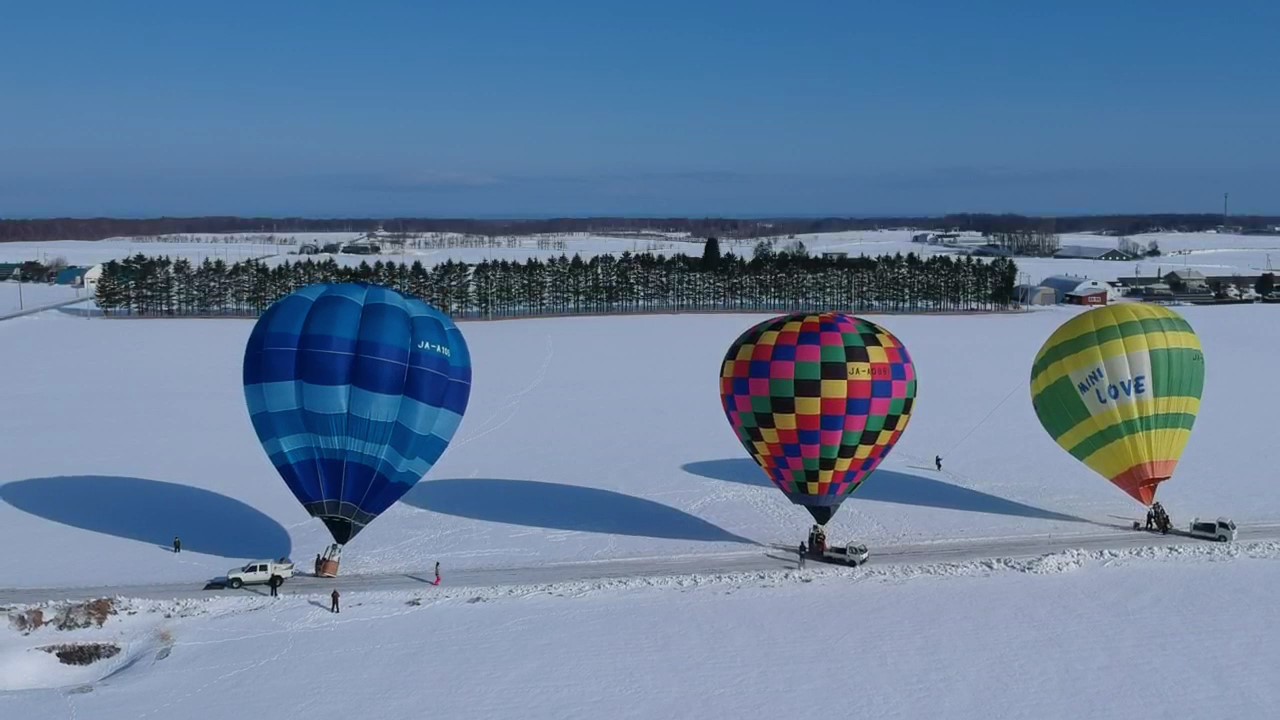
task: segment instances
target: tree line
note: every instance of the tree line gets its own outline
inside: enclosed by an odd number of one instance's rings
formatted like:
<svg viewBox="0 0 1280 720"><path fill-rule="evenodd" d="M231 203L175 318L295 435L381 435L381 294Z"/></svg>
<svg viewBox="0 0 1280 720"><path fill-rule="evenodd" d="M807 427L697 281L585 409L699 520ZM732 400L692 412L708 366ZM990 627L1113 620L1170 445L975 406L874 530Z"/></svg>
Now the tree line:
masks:
<svg viewBox="0 0 1280 720"><path fill-rule="evenodd" d="M155 316L257 316L275 301L306 285L325 281L381 284L420 298L457 318L529 317L573 314L704 311L782 312L827 310L916 312L1009 310L1013 305L1016 265L1003 257L986 262L969 257L897 255L848 258L810 257L802 249L777 252L767 249L750 260L730 253L720 256L716 243L709 243L703 256L637 254L601 255L584 260L580 255L523 261L486 261L472 265L451 260L430 266L379 261L344 267L332 259L292 261L274 265L258 260L230 263L214 258L195 264L184 258L134 256L105 264L96 289L98 306L108 315Z"/></svg>
<svg viewBox="0 0 1280 720"><path fill-rule="evenodd" d="M480 235L521 235L584 232L684 232L696 237L749 238L885 228L954 228L987 234L1037 231L1046 233L1103 232L1128 235L1159 228L1193 231L1212 229L1223 222L1222 214L1126 214L1091 216L1028 216L1013 214L955 214L938 216L790 218L649 218L599 217L491 220L460 218L362 218L236 217L232 216L136 218L66 218L0 219L0 241L86 240L178 234L219 233L369 232L382 228L391 233L455 232ZM1248 230L1280 225L1280 216L1230 216L1229 221Z"/></svg>

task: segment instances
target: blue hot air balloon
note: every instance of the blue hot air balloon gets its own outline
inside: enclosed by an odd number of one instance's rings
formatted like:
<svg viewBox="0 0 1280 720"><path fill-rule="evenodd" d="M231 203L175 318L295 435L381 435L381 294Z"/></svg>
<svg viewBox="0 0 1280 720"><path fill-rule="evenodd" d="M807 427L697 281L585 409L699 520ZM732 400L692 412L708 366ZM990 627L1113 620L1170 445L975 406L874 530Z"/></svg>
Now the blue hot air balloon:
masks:
<svg viewBox="0 0 1280 720"><path fill-rule="evenodd" d="M403 495L436 464L457 430L468 402L471 382L471 359L464 338L449 316L422 301L380 286L359 284L316 284L301 289L272 304L256 323L246 346L243 368L244 393L254 429L273 465L305 509L330 529L337 551Z"/></svg>

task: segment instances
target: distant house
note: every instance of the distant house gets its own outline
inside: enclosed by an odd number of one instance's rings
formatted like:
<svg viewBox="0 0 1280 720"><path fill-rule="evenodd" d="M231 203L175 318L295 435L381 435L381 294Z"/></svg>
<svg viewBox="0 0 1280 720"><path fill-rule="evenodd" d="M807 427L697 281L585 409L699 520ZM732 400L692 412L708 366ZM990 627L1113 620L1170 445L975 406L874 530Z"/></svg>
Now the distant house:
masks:
<svg viewBox="0 0 1280 720"><path fill-rule="evenodd" d="M381 248L379 244L362 240L359 240L343 246L341 252L345 254L367 255L380 254Z"/></svg>
<svg viewBox="0 0 1280 720"><path fill-rule="evenodd" d="M934 233L925 232L921 233L917 233L912 236L912 242L917 243L929 243L934 237Z"/></svg>
<svg viewBox="0 0 1280 720"><path fill-rule="evenodd" d="M297 253L300 255L312 255L320 253L320 247L314 243L304 243L299 246Z"/></svg>
<svg viewBox="0 0 1280 720"><path fill-rule="evenodd" d="M1060 259L1081 259L1115 261L1133 260L1132 256L1118 249L1086 246L1062 246L1052 257Z"/></svg>
<svg viewBox="0 0 1280 720"><path fill-rule="evenodd" d="M0 281L16 280L20 279L21 263L0 263Z"/></svg>
<svg viewBox="0 0 1280 720"><path fill-rule="evenodd" d="M1202 272L1192 269L1186 269L1169 272L1163 276L1163 280L1171 287L1175 288L1198 289L1207 287L1207 279Z"/></svg>
<svg viewBox="0 0 1280 720"><path fill-rule="evenodd" d="M1118 295L1114 289L1105 282L1076 276L1061 275L1047 277L1041 282L1041 286L1051 289L1055 294L1054 302L1058 304L1105 304L1110 301L1117 299ZM1086 299L1099 293L1104 296L1100 303L1097 299L1085 301Z"/></svg>

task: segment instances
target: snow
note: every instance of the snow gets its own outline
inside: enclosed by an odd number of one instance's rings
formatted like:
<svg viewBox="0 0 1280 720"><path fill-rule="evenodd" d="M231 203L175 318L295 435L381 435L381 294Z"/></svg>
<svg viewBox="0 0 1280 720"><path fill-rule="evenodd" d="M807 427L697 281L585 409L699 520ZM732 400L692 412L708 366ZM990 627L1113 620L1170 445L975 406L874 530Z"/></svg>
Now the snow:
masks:
<svg viewBox="0 0 1280 720"><path fill-rule="evenodd" d="M472 399L457 438L425 481L360 535L344 553L342 614L329 614L327 588L298 579L275 600L251 593L207 599L127 600L102 628L22 631L0 622L0 717L223 718L265 708L283 718L392 717L768 717L856 714L889 717L1117 717L1202 711L1228 717L1266 717L1279 700L1277 632L1266 623L1280 587L1275 540L1221 545L1191 541L1097 550L1097 537L1138 516L1140 506L1059 449L1039 426L1027 395L1029 364L1046 337L1079 308L1052 307L1008 315L872 315L910 348L920 376L917 410L896 450L830 523L833 540L863 540L882 561L857 569L816 566L798 573L785 556L763 571L595 575L596 579L450 586L455 577L647 558L703 558L705 567L799 541L811 520L770 485L737 442L720 409L717 379L724 350L758 315L594 317L463 323L476 374ZM179 582L192 589L248 560L289 554L304 567L330 540L288 492L256 442L241 397L240 362L252 320L91 320L48 311L0 322L5 402L0 431L9 451L0 467L0 541L9 549L1 585L15 589ZM1179 307L1206 348L1207 382L1199 417L1176 476L1159 493L1180 526L1194 516L1231 516L1244 528L1280 521L1280 485L1269 481L1280 458L1270 414L1278 406L1276 305ZM1078 548L1036 557L996 556L950 563L911 560L915 548L1020 539L1079 543ZM1265 257L1272 238L1187 235L1158 240L1166 252L1186 248L1193 262ZM950 252L910 242L908 232L801 236L811 252ZM365 573L427 573L436 560L444 564L444 586L372 591L355 585ZM36 648L73 642L116 642L121 654L80 668ZM1096 278L1131 273L1132 263L1043 260L1055 275L1076 262ZM131 253L133 244L85 243L82 251ZM206 253L251 245L177 245ZM169 551L175 533L184 539L181 555Z"/></svg>
<svg viewBox="0 0 1280 720"><path fill-rule="evenodd" d="M12 281L1 281L0 286L0 315L27 309L46 306L80 297L85 297L85 289L64 285L52 285L45 283L19 283Z"/></svg>
<svg viewBox="0 0 1280 720"><path fill-rule="evenodd" d="M646 252L663 255L680 253L699 255L703 240L676 233L654 233L643 235L575 233L496 237L499 247L412 247L413 241L403 250L384 243L383 255L294 255L301 244L347 243L362 237L364 233L244 233L175 235L140 238L115 238L97 241L14 242L0 244L0 263L63 257L70 264L93 264L135 255L182 257L197 263L207 258L233 262L263 257L270 264L310 258L321 260L331 258L345 266L380 260L431 265L449 260L470 263L505 260L522 262L531 258L548 259L577 253L588 259L594 255ZM1280 263L1280 236L1164 232L1132 236L1132 240L1145 244L1157 242L1164 255L1133 262L1041 258L1016 258L1024 282L1034 284L1051 275L1067 274L1112 281L1122 276L1149 276L1182 268L1198 269L1208 275L1253 274L1267 271L1273 260ZM966 237L958 247L911 242L917 230L881 230L822 233L773 238L778 250L796 241L803 242L810 253L843 252L852 256L915 252L922 255L967 253L981 238ZM1060 235L1061 244L1115 248L1121 240L1116 237L1070 233ZM759 239L720 239L722 251L750 256ZM460 241L466 236L456 233L428 234L423 242L438 238ZM548 241L565 243L563 249L537 246Z"/></svg>
<svg viewBox="0 0 1280 720"><path fill-rule="evenodd" d="M100 628L0 633L0 691L0 713L6 717L237 718L266 707L273 717L318 720L355 717L616 718L699 717L765 718L827 716L983 718L993 716L1073 720L1082 717L1184 716L1266 717L1280 700L1275 635L1262 624L1280 587L1280 544L1270 543L1159 554L1066 553L1031 563L971 563L917 567L910 574L876 569L782 571L764 574L671 578L664 581L517 587L492 592L430 587L417 592L344 594L341 614L332 614L326 595L226 598L210 601L128 602ZM56 665L33 647L68 641L118 643L121 655L85 668Z"/></svg>
<svg viewBox="0 0 1280 720"><path fill-rule="evenodd" d="M716 380L723 352L741 331L764 316L706 315L473 322L462 325L474 361L475 387L459 435L426 480L361 534L344 555L344 572L418 572L439 560L450 568L516 567L549 563L742 551L802 537L809 517L772 487L739 445L721 411ZM21 449L0 467L0 540L30 542L46 552L12 556L7 562L15 588L119 583L122 564L131 583L201 582L251 558L290 554L304 564L329 542L323 526L306 515L271 467L250 428L241 391L241 356L252 320L80 320L56 311L0 323L9 388L0 433ZM841 510L832 524L834 537L856 536L876 546L1019 535L1089 533L1121 523L1141 508L1057 447L1037 423L1026 394L1028 365L1044 339L1075 310L1057 307L1009 316L878 316L911 350L920 377L919 402L910 426L886 463ZM1269 381L1280 334L1256 332L1275 321L1276 305L1180 308L1205 345L1208 375L1201 413L1176 477L1160 489L1176 521L1227 514L1240 522L1279 519L1280 485L1263 482L1280 458L1270 426L1241 413L1242 397L1260 409L1280 403L1280 388ZM185 541L181 557L165 552L176 533ZM931 469L936 452L945 457L942 474Z"/></svg>

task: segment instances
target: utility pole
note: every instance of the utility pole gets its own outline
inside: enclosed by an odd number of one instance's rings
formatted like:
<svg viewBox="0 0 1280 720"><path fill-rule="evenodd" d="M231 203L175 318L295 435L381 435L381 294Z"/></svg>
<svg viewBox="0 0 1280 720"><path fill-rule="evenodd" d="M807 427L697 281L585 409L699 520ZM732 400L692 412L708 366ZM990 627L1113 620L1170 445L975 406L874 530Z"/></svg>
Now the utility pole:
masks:
<svg viewBox="0 0 1280 720"><path fill-rule="evenodd" d="M1224 193L1224 200L1222 222L1224 229L1227 224L1228 210L1228 201L1229 193Z"/></svg>

